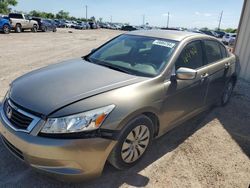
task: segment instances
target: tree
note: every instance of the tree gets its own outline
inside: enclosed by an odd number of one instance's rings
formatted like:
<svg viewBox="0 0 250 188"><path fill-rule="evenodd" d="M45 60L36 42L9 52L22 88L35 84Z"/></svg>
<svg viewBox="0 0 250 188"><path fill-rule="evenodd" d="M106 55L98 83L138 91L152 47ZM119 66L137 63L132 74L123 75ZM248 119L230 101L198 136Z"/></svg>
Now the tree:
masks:
<svg viewBox="0 0 250 188"><path fill-rule="evenodd" d="M92 21L95 21L96 20L94 16L90 17L91 22Z"/></svg>
<svg viewBox="0 0 250 188"><path fill-rule="evenodd" d="M34 10L33 10L29 12L29 15L36 17L41 17L41 12Z"/></svg>
<svg viewBox="0 0 250 188"><path fill-rule="evenodd" d="M237 29L229 28L228 28L224 30L226 33L236 33L237 31Z"/></svg>
<svg viewBox="0 0 250 188"><path fill-rule="evenodd" d="M60 11L56 14L56 18L59 19L68 19L69 17L69 12L66 12L62 10Z"/></svg>
<svg viewBox="0 0 250 188"><path fill-rule="evenodd" d="M18 2L16 1L18 0L0 0L0 13L5 14L9 14L7 13L11 12L11 8L8 6L16 6Z"/></svg>

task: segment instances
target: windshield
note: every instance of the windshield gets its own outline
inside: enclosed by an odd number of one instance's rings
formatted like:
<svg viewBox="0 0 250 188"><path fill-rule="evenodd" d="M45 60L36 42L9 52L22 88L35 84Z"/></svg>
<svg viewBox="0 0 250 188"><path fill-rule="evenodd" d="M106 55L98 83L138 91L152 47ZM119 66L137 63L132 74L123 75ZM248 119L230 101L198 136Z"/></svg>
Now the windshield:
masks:
<svg viewBox="0 0 250 188"><path fill-rule="evenodd" d="M150 37L130 35L121 35L100 48L85 58L87 60L93 63L99 64L107 67L116 69L116 70L139 76L147 76L152 77L158 75L168 62L178 42L175 41Z"/></svg>

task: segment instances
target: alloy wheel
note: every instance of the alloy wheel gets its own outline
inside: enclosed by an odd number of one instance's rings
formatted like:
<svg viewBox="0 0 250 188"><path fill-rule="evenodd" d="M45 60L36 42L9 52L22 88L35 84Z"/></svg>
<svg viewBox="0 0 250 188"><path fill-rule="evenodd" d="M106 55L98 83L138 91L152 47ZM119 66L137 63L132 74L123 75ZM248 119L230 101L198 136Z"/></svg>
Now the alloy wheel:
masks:
<svg viewBox="0 0 250 188"><path fill-rule="evenodd" d="M6 24L3 29L4 33L7 34L11 31L10 30L8 26Z"/></svg>
<svg viewBox="0 0 250 188"><path fill-rule="evenodd" d="M121 153L122 160L126 163L132 163L139 159L143 154L146 150L148 146L150 139L150 132L147 126L143 125L138 125L140 126L135 127L128 135L126 139L124 141L122 146Z"/></svg>

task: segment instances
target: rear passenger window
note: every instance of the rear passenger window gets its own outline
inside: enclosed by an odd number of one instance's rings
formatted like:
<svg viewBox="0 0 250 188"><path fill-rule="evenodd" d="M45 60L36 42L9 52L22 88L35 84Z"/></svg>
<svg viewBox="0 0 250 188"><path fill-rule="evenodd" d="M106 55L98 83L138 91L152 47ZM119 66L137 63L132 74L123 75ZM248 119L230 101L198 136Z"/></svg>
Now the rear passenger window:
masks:
<svg viewBox="0 0 250 188"><path fill-rule="evenodd" d="M218 42L214 41L206 41L204 42L205 46L205 49L207 57L208 64L211 63L218 61L221 59L222 59L222 57L221 50L219 45L221 45Z"/></svg>
<svg viewBox="0 0 250 188"><path fill-rule="evenodd" d="M203 60L202 49L201 42L199 41L194 41L196 42L191 42L191 43L187 45L181 53L175 64L176 70L181 67L191 68L192 69L196 69L202 66L203 66Z"/></svg>
<svg viewBox="0 0 250 188"><path fill-rule="evenodd" d="M223 59L228 57L228 53L226 48L222 45L220 44L221 51L222 57Z"/></svg>

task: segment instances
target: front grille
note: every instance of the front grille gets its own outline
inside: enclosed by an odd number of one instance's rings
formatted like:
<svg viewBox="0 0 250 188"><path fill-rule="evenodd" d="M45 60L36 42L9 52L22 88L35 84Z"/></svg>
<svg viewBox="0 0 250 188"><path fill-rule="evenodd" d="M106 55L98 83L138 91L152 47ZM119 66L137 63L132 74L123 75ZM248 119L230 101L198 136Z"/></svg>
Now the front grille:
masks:
<svg viewBox="0 0 250 188"><path fill-rule="evenodd" d="M19 158L23 160L24 160L24 157L22 152L13 145L5 138L2 136L1 137L3 141L3 142L7 148Z"/></svg>
<svg viewBox="0 0 250 188"><path fill-rule="evenodd" d="M30 125L33 120L33 119L27 116L15 109L9 104L8 100L6 100L4 104L4 112L6 117L15 128L20 129L27 129L29 125Z"/></svg>

